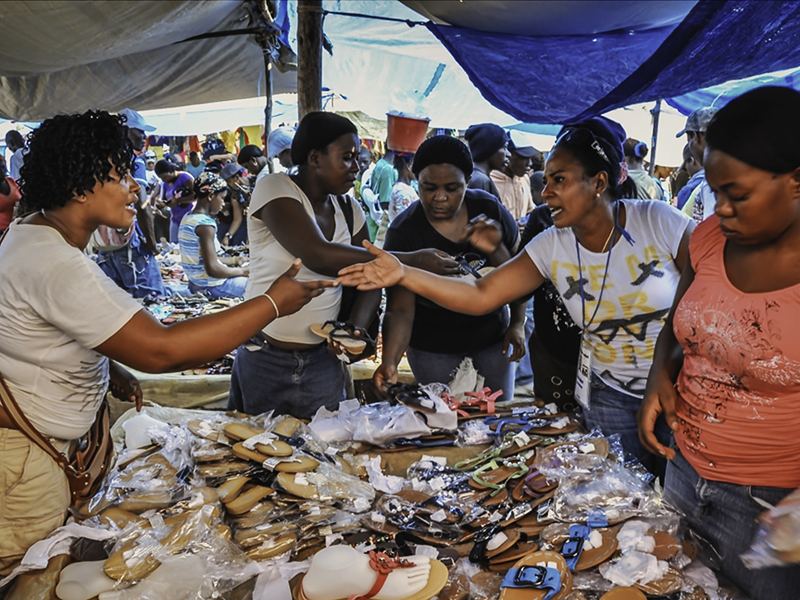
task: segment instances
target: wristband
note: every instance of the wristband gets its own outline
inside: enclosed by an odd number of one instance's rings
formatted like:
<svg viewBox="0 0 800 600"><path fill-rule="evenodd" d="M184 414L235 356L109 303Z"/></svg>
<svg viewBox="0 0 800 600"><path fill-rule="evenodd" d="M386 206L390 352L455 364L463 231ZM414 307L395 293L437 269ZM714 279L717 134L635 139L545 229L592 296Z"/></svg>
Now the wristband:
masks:
<svg viewBox="0 0 800 600"><path fill-rule="evenodd" d="M279 311L277 305L270 295L266 293L264 293L264 295L272 304L274 308L276 315L276 319L280 317Z"/></svg>

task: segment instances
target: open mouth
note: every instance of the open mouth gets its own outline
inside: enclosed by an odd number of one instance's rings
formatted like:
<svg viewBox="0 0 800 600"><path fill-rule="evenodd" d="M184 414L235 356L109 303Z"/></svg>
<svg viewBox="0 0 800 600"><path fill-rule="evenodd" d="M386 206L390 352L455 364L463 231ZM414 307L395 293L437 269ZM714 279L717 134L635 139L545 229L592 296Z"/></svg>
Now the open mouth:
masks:
<svg viewBox="0 0 800 600"><path fill-rule="evenodd" d="M551 217L555 218L556 216L562 212L562 208L555 208L551 207L550 210L549 208Z"/></svg>

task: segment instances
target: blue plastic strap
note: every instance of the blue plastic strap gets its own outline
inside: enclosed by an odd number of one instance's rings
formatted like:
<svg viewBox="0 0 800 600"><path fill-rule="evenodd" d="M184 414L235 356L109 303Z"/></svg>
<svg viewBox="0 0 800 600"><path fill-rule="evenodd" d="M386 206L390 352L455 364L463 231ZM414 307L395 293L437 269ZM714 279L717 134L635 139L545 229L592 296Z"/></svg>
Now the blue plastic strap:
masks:
<svg viewBox="0 0 800 600"><path fill-rule="evenodd" d="M592 528L599 528L608 526L608 520L604 510L602 509L594 509L589 515L587 521L588 526Z"/></svg>
<svg viewBox="0 0 800 600"><path fill-rule="evenodd" d="M569 531L570 537L564 543L562 547L561 553L565 558L567 565L570 570L574 570L582 554L584 545L590 533L590 528L586 526L577 524L572 524Z"/></svg>
<svg viewBox="0 0 800 600"><path fill-rule="evenodd" d="M549 590L543 600L549 600L561 590L561 572L557 569L535 565L533 566L524 566L520 568L511 568L504 577L501 587L512 588L523 588L544 589Z"/></svg>

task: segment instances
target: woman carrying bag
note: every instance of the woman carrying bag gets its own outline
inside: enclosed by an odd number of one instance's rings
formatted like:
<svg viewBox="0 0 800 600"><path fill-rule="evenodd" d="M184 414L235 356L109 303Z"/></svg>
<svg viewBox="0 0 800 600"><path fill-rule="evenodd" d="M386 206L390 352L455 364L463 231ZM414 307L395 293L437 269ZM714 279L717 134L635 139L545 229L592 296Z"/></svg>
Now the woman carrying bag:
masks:
<svg viewBox="0 0 800 600"><path fill-rule="evenodd" d="M122 118L99 110L77 115L62 115L46 120L32 133L20 183L29 207L37 211L11 224L0 244L0 369L8 394L15 406L0 411L0 577L10 573L31 545L63 524L70 501L70 489L62 467L10 417L16 405L35 430L71 460L78 440L93 426L108 389L115 397L141 405L143 395L136 379L118 363L151 373L178 371L222 356L279 316L296 311L332 283L317 281L297 282L293 278L301 265L295 264L263 294L227 311L165 327L153 318L141 305L113 282L82 252L98 225L127 230L134 221L138 186L130 175L133 153Z"/></svg>

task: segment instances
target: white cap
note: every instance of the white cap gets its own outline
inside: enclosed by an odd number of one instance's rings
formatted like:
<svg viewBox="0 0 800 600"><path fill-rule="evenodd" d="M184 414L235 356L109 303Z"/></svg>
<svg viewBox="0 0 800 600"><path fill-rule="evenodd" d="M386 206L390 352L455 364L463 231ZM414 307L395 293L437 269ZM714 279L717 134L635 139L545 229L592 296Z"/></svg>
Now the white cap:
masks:
<svg viewBox="0 0 800 600"><path fill-rule="evenodd" d="M131 109L126 108L119 112L119 114L126 117L126 125L130 128L140 129L145 132L151 132L156 130L156 127L149 125L139 113Z"/></svg>
<svg viewBox="0 0 800 600"><path fill-rule="evenodd" d="M280 127L270 132L267 142L268 156L270 160L285 150L291 148L294 135L295 135L295 128L285 126L284 127Z"/></svg>

